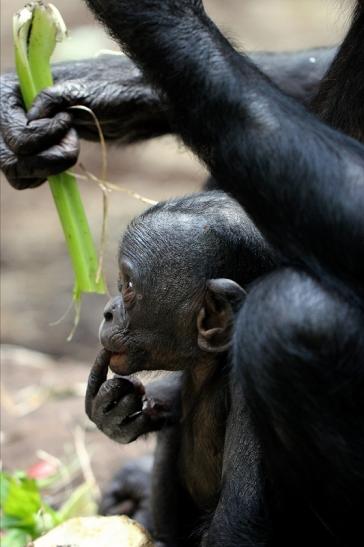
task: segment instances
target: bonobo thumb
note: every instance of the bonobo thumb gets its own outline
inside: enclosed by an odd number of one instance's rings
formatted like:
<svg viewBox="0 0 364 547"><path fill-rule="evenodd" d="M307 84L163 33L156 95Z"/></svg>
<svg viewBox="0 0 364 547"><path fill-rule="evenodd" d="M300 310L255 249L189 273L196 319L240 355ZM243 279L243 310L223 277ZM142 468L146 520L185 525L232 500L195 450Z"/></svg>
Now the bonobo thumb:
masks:
<svg viewBox="0 0 364 547"><path fill-rule="evenodd" d="M63 111L72 106L83 104L83 100L87 95L86 89L84 84L78 80L74 80L66 82L59 83L42 91L36 98L32 106L27 114L28 120L32 121L43 118L50 118L59 112Z"/></svg>

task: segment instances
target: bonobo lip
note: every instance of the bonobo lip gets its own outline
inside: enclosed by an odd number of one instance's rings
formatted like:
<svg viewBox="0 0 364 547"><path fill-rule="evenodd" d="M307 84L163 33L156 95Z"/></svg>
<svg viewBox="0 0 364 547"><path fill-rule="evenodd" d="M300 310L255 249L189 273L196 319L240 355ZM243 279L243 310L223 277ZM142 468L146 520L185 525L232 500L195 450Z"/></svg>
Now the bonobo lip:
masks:
<svg viewBox="0 0 364 547"><path fill-rule="evenodd" d="M113 352L109 363L109 367L111 371L122 376L129 375L128 358L127 351L126 349L121 352L117 353Z"/></svg>

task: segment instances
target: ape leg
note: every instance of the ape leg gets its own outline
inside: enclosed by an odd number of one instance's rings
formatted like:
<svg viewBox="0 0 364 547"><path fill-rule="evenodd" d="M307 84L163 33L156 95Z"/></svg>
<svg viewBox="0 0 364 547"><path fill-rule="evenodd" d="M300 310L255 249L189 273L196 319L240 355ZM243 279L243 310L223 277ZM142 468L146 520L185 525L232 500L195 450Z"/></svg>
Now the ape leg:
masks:
<svg viewBox="0 0 364 547"><path fill-rule="evenodd" d="M151 478L151 471L153 463L153 458L148 456L127 465L123 466L114 477L103 494L99 509L100 514L105 515L126 515L132 518L144 526L147 530L152 531L150 504Z"/></svg>
<svg viewBox="0 0 364 547"><path fill-rule="evenodd" d="M198 512L188 494L182 486L179 479L178 460L181 434L178 426L166 427L158 433L158 440L155 453L154 466L152 474L152 490L151 503L153 518L153 537L156 541L156 547L197 547L198 543L196 539L191 536L191 531L196 529L198 522Z"/></svg>
<svg viewBox="0 0 364 547"><path fill-rule="evenodd" d="M203 536L202 547L220 547L224 546L255 547L276 547L271 544L272 531L271 512L268 506L265 472L262 463L262 453L261 446L252 423L250 410L247 404L246 396L241 388L240 383L235 381L233 373L230 387L231 407L226 428L221 488L219 501L210 523Z"/></svg>
<svg viewBox="0 0 364 547"><path fill-rule="evenodd" d="M234 351L235 371L241 378L255 427L263 448L264 464L274 492L273 509L275 527L288 536L276 538L274 545L309 545L314 539L317 545L356 545L362 529L362 503L364 491L364 368L364 318L362 312L346 303L341 297L324 289L310 276L292 269L277 271L256 285L247 298L237 320ZM299 531L299 537L292 538L291 530ZM287 500L284 507L279 505L282 499Z"/></svg>

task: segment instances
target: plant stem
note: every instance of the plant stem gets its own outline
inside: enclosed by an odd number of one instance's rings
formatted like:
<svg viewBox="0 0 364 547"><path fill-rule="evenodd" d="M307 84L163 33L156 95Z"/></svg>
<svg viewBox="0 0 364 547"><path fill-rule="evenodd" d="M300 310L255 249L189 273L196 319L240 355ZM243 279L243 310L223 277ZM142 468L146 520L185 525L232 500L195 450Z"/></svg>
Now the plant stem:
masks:
<svg viewBox="0 0 364 547"><path fill-rule="evenodd" d="M66 31L63 21L58 11L50 4L46 4L40 1L34 1L27 4L14 18L14 35L16 66L21 90L26 108L30 107L37 94L43 89L53 84L50 61L57 40L65 35ZM105 295L106 289L102 276L97 281L98 257L83 206L75 177L67 172L56 176L51 176L48 180L64 233L75 276L74 299L79 300L82 293L88 293L93 292Z"/></svg>

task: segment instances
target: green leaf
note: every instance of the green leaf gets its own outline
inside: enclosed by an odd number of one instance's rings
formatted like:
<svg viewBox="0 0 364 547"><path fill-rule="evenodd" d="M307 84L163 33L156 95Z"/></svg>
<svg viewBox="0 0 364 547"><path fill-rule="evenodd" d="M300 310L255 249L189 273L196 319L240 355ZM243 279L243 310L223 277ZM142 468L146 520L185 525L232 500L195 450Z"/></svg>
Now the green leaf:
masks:
<svg viewBox="0 0 364 547"><path fill-rule="evenodd" d="M14 529L9 531L5 536L1 538L1 547L26 547L32 538L25 532L21 530Z"/></svg>
<svg viewBox="0 0 364 547"><path fill-rule="evenodd" d="M21 528L21 520L17 517L10 516L2 514L1 517L0 522L0 526L1 530L9 530L13 528Z"/></svg>
<svg viewBox="0 0 364 547"><path fill-rule="evenodd" d="M0 475L0 504L2 508L4 504L8 494L9 480L8 475L4 474L6 473L1 472Z"/></svg>
<svg viewBox="0 0 364 547"><path fill-rule="evenodd" d="M38 482L30 478L24 472L17 472L12 475L5 473L0 473L1 485L1 529L8 532L1 540L1 547L18 547L27 545L28 541L39 537L71 517L95 515L98 511L93 494L93 486L87 483L83 484L76 489L67 500L58 512L43 502Z"/></svg>
<svg viewBox="0 0 364 547"><path fill-rule="evenodd" d="M32 0L14 16L13 27L16 67L21 91L26 107L30 107L38 92L53 84L50 59L56 45L56 41L61 39L66 33L66 27L59 12L55 7L40 0ZM74 300L79 302L82 293L93 292L100 294L106 294L106 287L103 277L98 278L98 272L99 262L94 244L75 178L67 172L56 176L49 177L49 182L64 233L75 276Z"/></svg>
<svg viewBox="0 0 364 547"><path fill-rule="evenodd" d="M28 534L33 538L37 537L60 523L61 519L57 513L42 501L40 491L37 482L33 479L28 478L24 473L16 473L12 476L4 473L1 473L1 481L3 486L2 501L1 505L2 513L1 526L3 530L19 529Z"/></svg>
<svg viewBox="0 0 364 547"><path fill-rule="evenodd" d="M25 476L17 475L11 476L6 474L2 474L2 479L5 483L1 506L3 514L3 524L4 528L8 528L16 523L16 527L32 531L36 525L35 516L42 507L42 502L39 490L35 480L27 478Z"/></svg>

